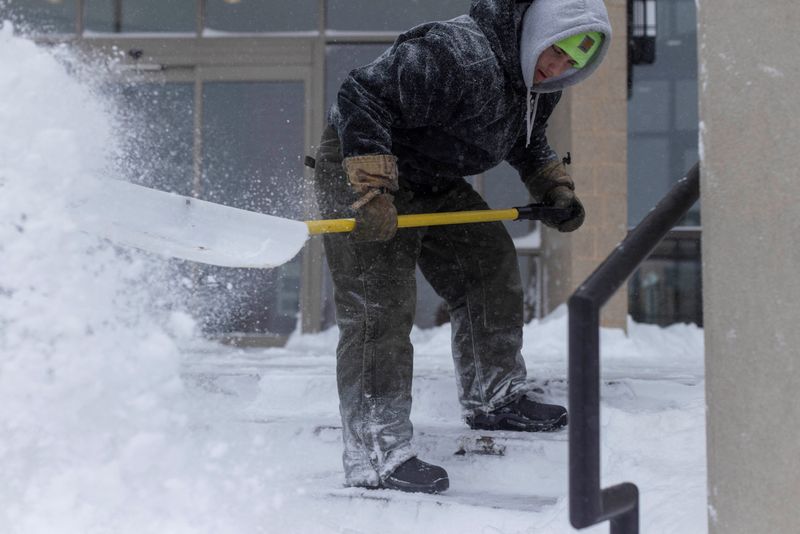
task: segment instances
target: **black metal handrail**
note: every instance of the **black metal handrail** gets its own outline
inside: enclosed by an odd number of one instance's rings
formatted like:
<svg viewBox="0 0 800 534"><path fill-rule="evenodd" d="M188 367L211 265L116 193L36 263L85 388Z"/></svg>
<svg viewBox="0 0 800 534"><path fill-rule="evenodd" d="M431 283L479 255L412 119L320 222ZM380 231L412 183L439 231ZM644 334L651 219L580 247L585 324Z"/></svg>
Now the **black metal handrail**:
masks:
<svg viewBox="0 0 800 534"><path fill-rule="evenodd" d="M600 483L600 371L599 348L600 309L644 260L660 241L679 221L699 198L699 164L696 164L669 192L572 295L568 300L569 320L569 366L568 370L570 422L569 427L569 503L571 524L578 530L609 519L611 534L637 534L639 530L638 487L628 482L602 489Z"/></svg>

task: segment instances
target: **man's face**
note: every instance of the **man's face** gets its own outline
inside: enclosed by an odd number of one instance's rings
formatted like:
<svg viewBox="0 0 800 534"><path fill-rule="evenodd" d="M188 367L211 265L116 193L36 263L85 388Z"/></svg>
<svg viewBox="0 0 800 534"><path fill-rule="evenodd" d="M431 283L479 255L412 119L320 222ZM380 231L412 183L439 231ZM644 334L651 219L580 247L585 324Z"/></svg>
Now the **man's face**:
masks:
<svg viewBox="0 0 800 534"><path fill-rule="evenodd" d="M543 51L540 55L537 61L534 73L534 84L540 83L550 78L558 76L576 65L576 62L558 46L552 45Z"/></svg>

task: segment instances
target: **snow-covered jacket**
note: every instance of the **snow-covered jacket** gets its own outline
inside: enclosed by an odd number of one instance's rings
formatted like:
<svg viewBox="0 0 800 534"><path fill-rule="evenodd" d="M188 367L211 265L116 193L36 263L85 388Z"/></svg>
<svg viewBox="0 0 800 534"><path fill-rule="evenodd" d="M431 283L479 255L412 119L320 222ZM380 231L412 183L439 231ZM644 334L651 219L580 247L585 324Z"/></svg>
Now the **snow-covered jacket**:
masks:
<svg viewBox="0 0 800 534"><path fill-rule="evenodd" d="M543 164L558 158L545 139L546 123L561 95L560 90L539 94L530 140L526 140L526 121L530 100L529 89L523 78L520 54L520 41L526 4L509 0L475 0L468 14L450 20L422 24L400 35L393 45L370 64L353 70L343 83L328 120L339 133L343 155L392 154L397 156L401 176L413 181L430 183L457 177L479 174L506 160L523 175L534 174ZM603 0L535 0L535 4L556 4L568 13ZM563 85L570 85L568 77L563 77Z"/></svg>

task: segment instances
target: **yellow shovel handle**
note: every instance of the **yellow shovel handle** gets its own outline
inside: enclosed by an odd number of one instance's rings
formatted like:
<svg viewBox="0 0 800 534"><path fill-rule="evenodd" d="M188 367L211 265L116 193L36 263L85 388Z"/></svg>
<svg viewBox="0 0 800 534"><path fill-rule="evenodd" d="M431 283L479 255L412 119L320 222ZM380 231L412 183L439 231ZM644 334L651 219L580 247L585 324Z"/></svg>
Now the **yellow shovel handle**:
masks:
<svg viewBox="0 0 800 534"><path fill-rule="evenodd" d="M431 226L511 220L515 220L520 216L517 208L510 209L465 211L403 215L398 216L398 228L405 228ZM355 219L350 218L346 219L339 219L306 221L310 234L316 234L350 232L355 228Z"/></svg>

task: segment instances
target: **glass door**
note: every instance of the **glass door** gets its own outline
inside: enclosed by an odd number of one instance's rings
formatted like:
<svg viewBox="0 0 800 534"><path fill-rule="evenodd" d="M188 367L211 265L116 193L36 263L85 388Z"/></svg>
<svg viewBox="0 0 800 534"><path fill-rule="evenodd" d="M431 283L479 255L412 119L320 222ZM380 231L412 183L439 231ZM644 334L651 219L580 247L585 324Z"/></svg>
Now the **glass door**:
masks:
<svg viewBox="0 0 800 534"><path fill-rule="evenodd" d="M294 219L303 219L306 213L303 168L304 134L304 93L302 81L202 81L201 86L202 116L202 169L198 196L203 199L243 209ZM208 288L205 304L215 311L206 315L214 321L207 327L223 332L288 335L295 328L299 307L301 260L299 255L289 263L274 269L237 269L202 267L206 280L213 278L213 286Z"/></svg>
<svg viewBox="0 0 800 534"><path fill-rule="evenodd" d="M247 210L300 220L307 218L311 212L303 165L306 143L308 76L303 68L197 66L168 69L133 83L125 82L119 92L123 121L129 126L123 154L128 160L122 167L130 172L128 178L141 184ZM233 269L176 261L174 265L182 280L189 307L206 332L213 335L283 339L296 328L299 313L302 253L288 263L274 269Z"/></svg>

